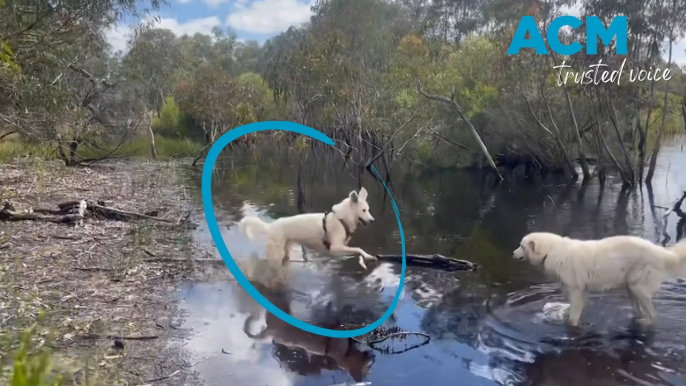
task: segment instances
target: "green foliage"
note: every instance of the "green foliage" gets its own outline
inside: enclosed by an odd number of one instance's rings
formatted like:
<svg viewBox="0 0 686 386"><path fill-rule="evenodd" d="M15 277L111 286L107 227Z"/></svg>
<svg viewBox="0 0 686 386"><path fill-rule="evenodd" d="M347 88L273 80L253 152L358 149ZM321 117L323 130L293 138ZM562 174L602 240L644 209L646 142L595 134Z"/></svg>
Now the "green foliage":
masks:
<svg viewBox="0 0 686 386"><path fill-rule="evenodd" d="M269 87L259 74L252 72L246 72L239 76L237 79L238 82L245 87L251 88L256 95L257 101L258 99L263 106L273 105L273 94Z"/></svg>
<svg viewBox="0 0 686 386"><path fill-rule="evenodd" d="M20 71L20 67L15 61L15 55L12 50L8 43L4 41L0 41L0 70L4 67L12 71L16 72Z"/></svg>
<svg viewBox="0 0 686 386"><path fill-rule="evenodd" d="M18 157L29 157L47 160L53 160L58 158L55 149L47 144L43 143L35 143L17 140L6 141L0 142L0 162L5 163L11 162ZM194 156L198 154L203 147L203 145L186 137L172 137L156 136L156 145L158 157L162 159L171 157L184 156ZM120 152L124 156L146 158L150 157L150 148L151 142L148 133L143 133L124 144ZM96 148L89 146L84 146L79 148L78 155L83 158L100 158L108 153L108 149Z"/></svg>
<svg viewBox="0 0 686 386"><path fill-rule="evenodd" d="M12 386L58 386L61 384L62 376L58 374L53 374L53 359L52 354L45 346L36 350L32 350L32 340L35 334L36 325L32 325L28 330L24 332L19 346L13 358L13 365L10 384Z"/></svg>
<svg viewBox="0 0 686 386"><path fill-rule="evenodd" d="M248 86L232 77L229 73L220 67L212 64L207 64L199 67L191 77L177 84L175 91L181 111L193 120L196 124L201 126L210 139L215 138L232 128L248 123L256 121L263 107L255 87ZM243 80L250 80L249 76Z"/></svg>
<svg viewBox="0 0 686 386"><path fill-rule="evenodd" d="M158 116L153 117L151 124L154 132L168 136L173 136L177 135L184 136L186 132L185 128L182 124L180 111L173 96L167 96L165 99Z"/></svg>
<svg viewBox="0 0 686 386"><path fill-rule="evenodd" d="M156 136L155 141L158 158L162 159L181 156L194 156L199 153L203 146L200 144L186 137L172 137ZM140 135L132 139L126 143L120 153L130 157L145 158L150 158L150 151L151 141L149 135L142 133ZM87 158L102 156L102 151L97 149L85 148L79 154Z"/></svg>
<svg viewBox="0 0 686 386"><path fill-rule="evenodd" d="M417 143L417 157L418 161L424 164L429 165L433 162L434 153L429 142L424 141Z"/></svg>
<svg viewBox="0 0 686 386"><path fill-rule="evenodd" d="M22 137L51 141L78 138L82 152L96 152L94 144L115 142L113 131L146 110L156 112L151 125L157 134L174 137L211 141L233 127L260 120L290 120L334 130L341 137L353 140L362 128L378 148L393 134L393 144L402 144L402 155L426 161L428 157L446 163L481 162L467 126L455 113L453 101L472 123L492 153L521 152L523 156L536 156L537 163L559 163L559 152L551 135L539 126L536 117L552 128L554 121L570 153L578 150L566 101L552 66L565 58L574 70L585 69L599 58L581 53L572 57L540 56L527 49L515 57L505 54L521 14L531 14L546 24L573 2L560 0L545 3L498 0L395 1L385 0L316 0L310 24L290 28L261 45L254 41L240 42L232 31L215 28L212 33L178 37L174 32L145 23L134 27L127 53L112 57L102 36L104 29L135 9L133 0L97 0L96 5L67 1L64 14L103 16L85 19L76 17L75 23L64 26L61 13L23 33L32 15L47 7L45 0L22 6L1 0L5 4L0 19L0 36L11 37L0 43L0 114L5 122L21 122ZM654 42L664 42L671 27L677 37L686 32L686 0L670 2L647 1L644 7L608 0L581 0L582 13L593 12L602 18L624 13L630 17L630 47L640 48L626 56L628 67L667 66ZM655 106L651 119L662 119L660 84L654 99L646 91L650 83L624 83L620 86L603 86L604 97L613 101L626 134L632 117ZM581 87L568 87L579 126L587 126L600 111L603 128L611 128L607 105ZM672 64L673 77L668 90L676 96L686 94L686 76ZM671 107L667 116L666 133L677 132L681 124L679 111ZM589 155L600 151L590 129L581 140ZM147 136L135 132L126 150L136 153ZM449 103L430 102L417 92L417 79L425 91ZM624 59L605 53L602 60L613 65ZM660 124L647 128L651 141ZM22 70L9 72L12 63ZM67 31L50 29L61 24ZM44 36L37 43L29 37ZM358 150L366 146L349 144ZM4 151L12 157L17 151ZM608 131L609 140L617 137Z"/></svg>
<svg viewBox="0 0 686 386"><path fill-rule="evenodd" d="M57 156L55 150L50 148L46 144L38 143L32 143L19 140L8 140L6 139L0 143L0 162L10 162L19 157L26 156L33 157L37 157L41 159L53 159Z"/></svg>

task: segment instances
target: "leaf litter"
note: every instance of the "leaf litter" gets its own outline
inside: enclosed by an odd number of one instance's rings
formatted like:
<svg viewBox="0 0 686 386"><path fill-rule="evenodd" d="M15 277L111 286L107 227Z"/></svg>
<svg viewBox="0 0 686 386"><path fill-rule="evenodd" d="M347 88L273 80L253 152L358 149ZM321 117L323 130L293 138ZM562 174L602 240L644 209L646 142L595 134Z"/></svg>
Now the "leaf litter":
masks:
<svg viewBox="0 0 686 386"><path fill-rule="evenodd" d="M187 352L183 350L183 340L188 331L172 327L179 324L180 316L174 299L179 282L193 275L195 256L202 252L193 245L190 204L182 183L180 170L183 166L175 162L112 161L87 168L65 168L61 163L31 159L20 159L12 163L0 165L0 200L10 217L0 220L0 358L3 370L11 366L13 352L19 347L22 332L32 326L36 327L31 343L34 351L43 346L51 349L54 360L53 372L59 372L68 384L136 385L143 384L192 385L197 383ZM43 220L66 214L75 217L63 224ZM12 215L37 214L33 219L10 219ZM126 213L118 217L100 207ZM65 209L59 205L70 202L77 203Z"/></svg>

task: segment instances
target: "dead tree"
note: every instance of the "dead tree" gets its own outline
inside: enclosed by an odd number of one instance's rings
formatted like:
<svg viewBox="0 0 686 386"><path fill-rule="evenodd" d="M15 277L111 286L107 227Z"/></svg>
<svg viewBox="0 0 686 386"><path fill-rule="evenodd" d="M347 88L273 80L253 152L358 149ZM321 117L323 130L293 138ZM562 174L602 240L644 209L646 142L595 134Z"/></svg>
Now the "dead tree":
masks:
<svg viewBox="0 0 686 386"><path fill-rule="evenodd" d="M416 81L418 93L428 99L448 104L468 126L474 138L479 145L484 156L487 160L490 166L496 174L500 181L504 180L493 159L472 123L468 120L455 100L455 93L452 94L450 98L443 97L443 96L427 94L421 87L421 82L418 78Z"/></svg>
<svg viewBox="0 0 686 386"><path fill-rule="evenodd" d="M151 139L151 155L153 159L157 159L158 158L155 141L155 137L152 126L152 117L150 113L147 108L148 107L144 107L145 114L147 118L147 123L148 129Z"/></svg>
<svg viewBox="0 0 686 386"><path fill-rule="evenodd" d="M570 113L573 123L575 132L574 133L577 141L579 162L582 168L583 180L584 183L590 181L591 177L588 165L586 156L584 150L583 142L580 133L579 128L574 111L571 99L568 92L566 88L563 88L564 93L566 98Z"/></svg>
<svg viewBox="0 0 686 386"><path fill-rule="evenodd" d="M669 113L669 82L665 82L664 91L663 107L662 119L653 148L649 164L648 172L645 178L646 184L651 184L654 174L657 162L657 160L661 147L661 142L665 132L667 117ZM671 67L672 61L673 42L675 36L674 32L675 28L674 20L670 20L671 24L668 36L669 36L669 50L667 68ZM675 16L677 5L677 0L672 0L672 17Z"/></svg>
<svg viewBox="0 0 686 386"><path fill-rule="evenodd" d="M556 132L551 131L543 122L533 108L530 101L526 96L520 86L520 92L527 105L530 112L540 127L553 138L562 155L565 166L567 169L569 174L575 182L578 178L578 174L568 155L566 148L560 137L560 131L554 120L551 107L548 100L544 96L550 119Z"/></svg>
<svg viewBox="0 0 686 386"><path fill-rule="evenodd" d="M117 118L117 102L127 103L115 96L115 83L110 81L110 72L98 78L85 69L69 64L65 71L73 73L75 77L72 83L77 89L76 93L80 95L78 101L69 111L72 121L67 123L71 128L70 138L63 139L61 134L57 131L57 153L67 166L71 167L95 162L116 156L122 150L124 145L138 129L142 119L123 121ZM85 143L102 152L102 156L85 159L79 159L78 154L79 148ZM80 118L81 112L86 112L85 118ZM64 144L68 144L68 148L64 149Z"/></svg>
<svg viewBox="0 0 686 386"><path fill-rule="evenodd" d="M619 149L622 154L625 169L628 176L632 182L632 186L635 179L635 175L630 157L626 148L624 145L624 139L619 130L620 123L618 114L613 101L607 94L603 92L606 100L606 108L607 108L611 123L617 138L619 146Z"/></svg>

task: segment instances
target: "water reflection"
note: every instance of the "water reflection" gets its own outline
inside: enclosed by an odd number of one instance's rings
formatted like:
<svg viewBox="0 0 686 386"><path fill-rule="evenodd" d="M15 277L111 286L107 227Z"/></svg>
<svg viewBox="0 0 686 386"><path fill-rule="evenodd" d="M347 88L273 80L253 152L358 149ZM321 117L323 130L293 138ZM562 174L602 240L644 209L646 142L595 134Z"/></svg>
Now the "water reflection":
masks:
<svg viewBox="0 0 686 386"><path fill-rule="evenodd" d="M292 326L262 309L260 311L249 314L244 323L243 332L252 339L259 340L267 340L274 344L272 354L284 368L301 375L320 374L323 369L332 370L342 370L349 374L355 381L361 381L369 372L374 360L374 356L371 350L361 349L353 339L334 339L309 333ZM286 313L291 314L291 294L289 290L255 286L265 297L277 307ZM318 325L327 328L332 328L340 326L340 315L336 317L331 307L326 307L325 311L328 322L322 323L320 318ZM252 325L257 323L259 332L251 332ZM331 305L330 301L327 306Z"/></svg>
<svg viewBox="0 0 686 386"><path fill-rule="evenodd" d="M262 312L260 307L230 280L187 284L182 293L183 305L188 311L188 325L200 334L188 344L200 356L212 356L198 368L209 385L254 383L276 385L325 385L362 379L377 385L411 385L460 383L470 385L520 384L535 385L685 385L686 332L682 322L686 314L686 290L681 283L667 283L654 301L659 315L653 337L632 334L630 303L623 291L591 296L580 334L572 336L564 325L550 322L540 316L545 303L567 301L558 287L534 268L511 260L511 252L527 231L546 230L577 238L594 238L631 233L660 243L665 229L673 240L683 237L684 214L675 208L663 223L666 210L674 206L686 188L686 158L678 146L662 149L652 193L624 190L610 177L605 187L594 183L583 186L568 185L554 179L507 181L496 189L479 173L452 171L417 172L395 168L393 195L399 207L408 252L420 254L438 253L472 261L481 267L477 272L446 272L408 266L404 293L393 317L386 325L410 331L424 331L432 336L430 344L392 357L376 351L374 363L363 353L370 348L345 342L334 343L339 353L326 355L324 337L308 337ZM264 155L259 167L238 157L228 167L215 171L213 192L215 209L222 233L232 255L250 262L260 258L260 246L249 242L235 229L225 227L248 213L273 218L305 212L324 211L360 183L354 177L333 172L341 169L325 160L307 163L304 168L292 167L278 155ZM389 305L399 283L400 265L369 261L369 271L360 271L354 259L310 258L309 263L300 262L295 250L286 280L288 292L271 294L274 303L298 318L321 326L343 321L366 323L379 317ZM400 253L400 241L395 217L381 187L365 180L372 214L378 220L353 237L352 243L371 253ZM269 272L266 268L242 262L245 275ZM201 225L195 239L211 246L208 232ZM190 177L200 203L199 175ZM253 340L243 330L250 315L247 331L256 336ZM303 185L297 188L298 173ZM222 347L233 355L221 354ZM339 354L348 349L350 356Z"/></svg>

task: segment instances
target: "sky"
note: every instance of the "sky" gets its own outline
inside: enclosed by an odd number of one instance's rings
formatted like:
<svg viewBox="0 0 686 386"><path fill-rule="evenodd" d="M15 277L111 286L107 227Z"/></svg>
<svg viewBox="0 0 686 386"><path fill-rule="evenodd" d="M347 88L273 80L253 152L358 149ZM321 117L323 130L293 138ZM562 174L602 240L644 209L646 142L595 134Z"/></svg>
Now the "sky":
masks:
<svg viewBox="0 0 686 386"><path fill-rule="evenodd" d="M168 4L162 6L158 13L160 20L156 27L169 29L179 36L186 34L191 35L197 33L210 34L213 27L218 26L222 28L230 27L237 33L239 40L256 40L261 43L274 36L287 30L290 26L309 21L311 14L310 8L316 0L168 0ZM125 51L127 38L132 20L128 19L121 22L107 31L106 35L114 51Z"/></svg>
<svg viewBox="0 0 686 386"><path fill-rule="evenodd" d="M290 26L309 21L311 14L310 8L317 0L167 0L169 4L162 6L158 13L160 20L158 27L169 29L179 36L186 34L192 35L198 32L205 34L210 34L213 27L218 26L223 28L230 27L236 32L240 40L256 40L261 43L274 36L287 30ZM125 20L108 30L106 34L114 52L120 51L126 51L127 38L132 20ZM673 46L673 62L686 66L686 39L682 39ZM561 10L566 14L578 16L580 11L576 6ZM667 51L663 55L667 60Z"/></svg>

